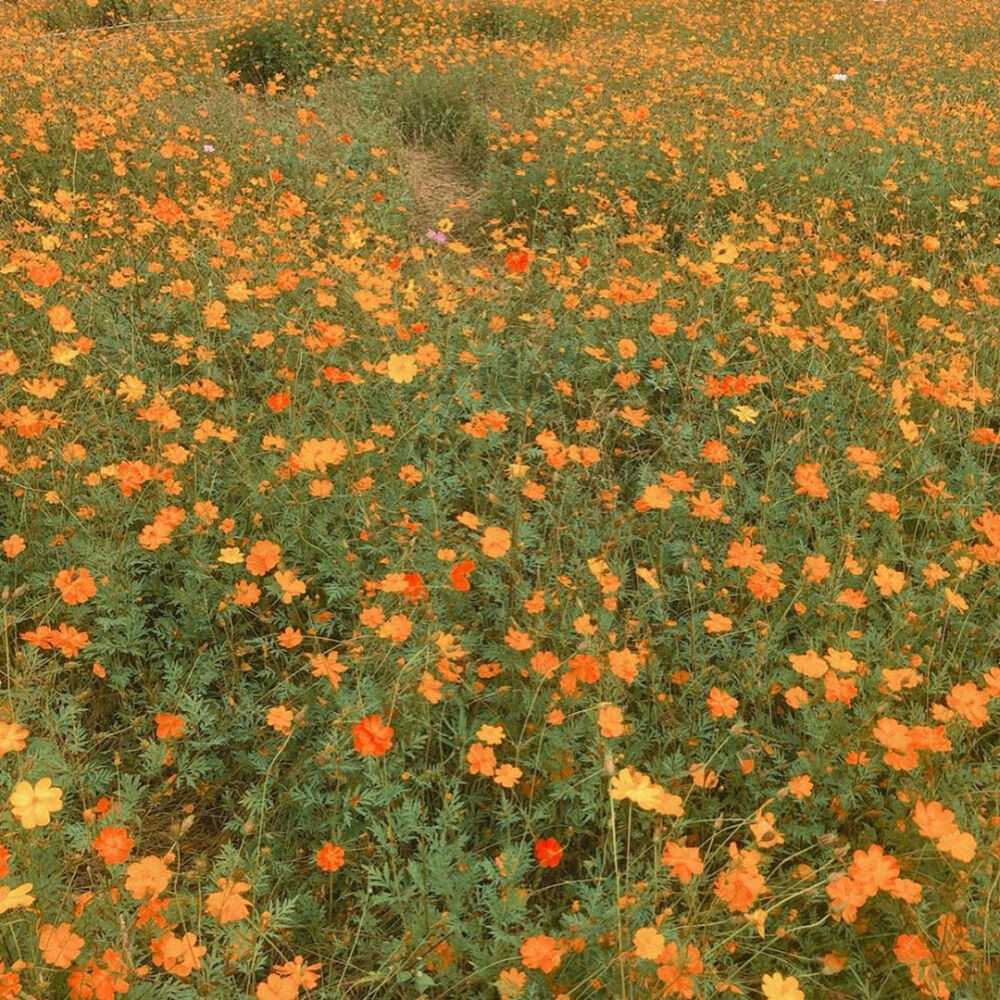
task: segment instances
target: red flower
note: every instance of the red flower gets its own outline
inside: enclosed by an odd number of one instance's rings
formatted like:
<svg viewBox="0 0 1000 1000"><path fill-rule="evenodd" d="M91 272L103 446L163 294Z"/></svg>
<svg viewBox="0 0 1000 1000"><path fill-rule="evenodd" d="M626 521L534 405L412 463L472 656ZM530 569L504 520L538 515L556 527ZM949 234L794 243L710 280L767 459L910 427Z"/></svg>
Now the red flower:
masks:
<svg viewBox="0 0 1000 1000"><path fill-rule="evenodd" d="M128 834L125 827L108 826L102 829L92 843L94 850L107 865L115 865L123 863L128 857L135 842Z"/></svg>
<svg viewBox="0 0 1000 1000"><path fill-rule="evenodd" d="M553 868L559 865L563 851L562 847L556 839L551 837L541 839L535 843L534 854L541 868Z"/></svg>
<svg viewBox="0 0 1000 1000"><path fill-rule="evenodd" d="M343 866L345 859L345 852L343 848L335 845L330 842L326 842L316 853L315 862L320 869L327 872L334 872Z"/></svg>
<svg viewBox="0 0 1000 1000"><path fill-rule="evenodd" d="M407 573L405 576L407 586L404 595L413 605L425 599L429 596L429 592L423 582L421 575L417 573Z"/></svg>
<svg viewBox="0 0 1000 1000"><path fill-rule="evenodd" d="M290 395L286 390L275 394L269 397L266 402L273 412L277 413L288 407L291 402Z"/></svg>
<svg viewBox="0 0 1000 1000"><path fill-rule="evenodd" d="M354 749L363 756L382 756L391 748L394 732L392 727L384 725L380 715L376 714L364 718L351 729L354 743Z"/></svg>
<svg viewBox="0 0 1000 1000"><path fill-rule="evenodd" d="M475 569L475 563L470 560L463 560L453 565L449 574L451 584L453 588L459 591L466 591L470 590L471 586L468 580L468 576L471 571Z"/></svg>
<svg viewBox="0 0 1000 1000"><path fill-rule="evenodd" d="M523 273L527 272L530 264L530 254L526 251L523 250L519 251L512 251L506 254L505 259L505 265L508 272L512 274Z"/></svg>

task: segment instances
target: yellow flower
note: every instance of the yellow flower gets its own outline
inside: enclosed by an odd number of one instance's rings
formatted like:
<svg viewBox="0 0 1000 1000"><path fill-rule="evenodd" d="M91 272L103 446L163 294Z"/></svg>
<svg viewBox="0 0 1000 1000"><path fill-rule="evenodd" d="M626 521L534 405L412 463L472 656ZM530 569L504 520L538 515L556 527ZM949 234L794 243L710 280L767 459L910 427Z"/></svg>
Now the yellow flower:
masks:
<svg viewBox="0 0 1000 1000"><path fill-rule="evenodd" d="M391 354L386 364L386 373L393 382L400 383L411 383L418 372L415 357L411 354Z"/></svg>
<svg viewBox="0 0 1000 1000"><path fill-rule="evenodd" d="M740 423L748 423L753 424L760 412L746 405L740 405L731 408L729 412L733 414Z"/></svg>
<svg viewBox="0 0 1000 1000"><path fill-rule="evenodd" d="M9 799L13 815L26 830L49 824L52 813L62 810L62 790L53 786L52 780L46 777L41 779L33 786L27 781L19 782L14 788Z"/></svg>
<svg viewBox="0 0 1000 1000"><path fill-rule="evenodd" d="M799 981L794 976L786 977L780 973L764 974L762 980L761 989L766 1000L804 1000L804 993L799 987Z"/></svg>
<svg viewBox="0 0 1000 1000"><path fill-rule="evenodd" d="M633 936L633 945L637 956L652 961L656 961L665 948L666 944L664 937L651 926L646 926L638 929Z"/></svg>
<svg viewBox="0 0 1000 1000"><path fill-rule="evenodd" d="M728 236L717 241L712 245L711 252L711 258L714 263L728 264L734 262L739 255L739 249Z"/></svg>
<svg viewBox="0 0 1000 1000"><path fill-rule="evenodd" d="M13 888L6 886L0 886L0 914L16 908L31 906L35 899L30 894L34 884L26 883Z"/></svg>

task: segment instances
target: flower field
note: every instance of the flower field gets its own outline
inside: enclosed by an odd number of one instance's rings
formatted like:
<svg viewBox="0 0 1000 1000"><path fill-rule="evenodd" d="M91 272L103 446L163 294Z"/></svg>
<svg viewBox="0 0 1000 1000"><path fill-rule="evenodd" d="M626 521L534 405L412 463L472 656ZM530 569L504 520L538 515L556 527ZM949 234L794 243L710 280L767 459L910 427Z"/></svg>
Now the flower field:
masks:
<svg viewBox="0 0 1000 1000"><path fill-rule="evenodd" d="M746 997L755 1000L989 1000L1000 995L1000 37L994 0L692 0L574 4L559 0L24 0L2 8L0 71L0 1000L504 1000Z"/></svg>

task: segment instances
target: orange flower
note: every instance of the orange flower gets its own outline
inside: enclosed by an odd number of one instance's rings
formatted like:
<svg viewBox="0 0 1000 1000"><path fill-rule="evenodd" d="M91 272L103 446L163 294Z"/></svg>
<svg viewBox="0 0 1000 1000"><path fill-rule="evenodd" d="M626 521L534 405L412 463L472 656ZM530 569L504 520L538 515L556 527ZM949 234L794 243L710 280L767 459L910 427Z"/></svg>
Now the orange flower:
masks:
<svg viewBox="0 0 1000 1000"><path fill-rule="evenodd" d="M700 858L699 847L687 847L671 840L665 845L660 862L668 867L672 875L676 877L683 883L688 883L696 876L701 874L704 870L704 865Z"/></svg>
<svg viewBox="0 0 1000 1000"><path fill-rule="evenodd" d="M829 666L824 658L813 649L809 649L804 654L788 654L787 658L793 670L802 675L811 678L821 678L827 673Z"/></svg>
<svg viewBox="0 0 1000 1000"><path fill-rule="evenodd" d="M746 913L760 894L766 890L765 880L754 867L750 868L739 868L721 873L712 887L716 896L727 904L731 913Z"/></svg>
<svg viewBox="0 0 1000 1000"><path fill-rule="evenodd" d="M521 778L523 774L522 769L506 763L499 767L493 777L495 782L502 787L509 789L513 788Z"/></svg>
<svg viewBox="0 0 1000 1000"><path fill-rule="evenodd" d="M469 766L469 774L480 774L491 777L496 771L496 759L494 751L480 742L475 742L470 747L466 759Z"/></svg>
<svg viewBox="0 0 1000 1000"><path fill-rule="evenodd" d="M646 487L643 492L642 496L637 503L642 503L644 510L654 509L655 510L669 510L672 503L673 495L671 491L664 486L659 484L653 484Z"/></svg>
<svg viewBox="0 0 1000 1000"><path fill-rule="evenodd" d="M887 493L883 493L871 492L868 496L866 502L871 509L877 512L881 512L886 513L889 518L893 520L898 519L900 512L900 506L898 500L893 494Z"/></svg>
<svg viewBox="0 0 1000 1000"><path fill-rule="evenodd" d="M734 717L739 707L739 701L719 688L713 686L706 701L707 706L713 719Z"/></svg>
<svg viewBox="0 0 1000 1000"><path fill-rule="evenodd" d="M989 692L978 688L974 683L969 682L953 686L946 699L946 704L974 728L981 728L989 719L989 702L991 697Z"/></svg>
<svg viewBox="0 0 1000 1000"><path fill-rule="evenodd" d="M932 960L933 956L929 947L918 935L901 934L897 936L895 946L893 950L899 962L906 965L918 965Z"/></svg>
<svg viewBox="0 0 1000 1000"><path fill-rule="evenodd" d="M35 902L35 898L30 894L34 887L32 883L24 883L14 887L0 884L0 915L9 911L20 908L27 908Z"/></svg>
<svg viewBox="0 0 1000 1000"><path fill-rule="evenodd" d="M26 740L30 731L25 727L17 723L0 722L0 758L10 752L20 752L26 748Z"/></svg>
<svg viewBox="0 0 1000 1000"><path fill-rule="evenodd" d="M251 903L241 895L252 886L248 883L224 878L219 878L216 883L220 890L210 894L205 898L205 910L209 915L214 917L222 924L236 922L245 918L251 910Z"/></svg>
<svg viewBox="0 0 1000 1000"><path fill-rule="evenodd" d="M62 969L68 969L82 949L85 943L84 939L73 932L71 924L63 922L57 927L50 924L44 924L39 931L38 944L43 961L47 964Z"/></svg>
<svg viewBox="0 0 1000 1000"><path fill-rule="evenodd" d="M159 938L153 939L151 943L152 960L155 965L180 978L185 978L193 971L201 967L200 959L206 953L207 947L196 945L197 937L191 932L186 933L182 938L168 932Z"/></svg>
<svg viewBox="0 0 1000 1000"><path fill-rule="evenodd" d="M730 454L728 447L721 441L712 439L706 442L702 448L700 453L700 457L713 464L722 464L729 460Z"/></svg>
<svg viewBox="0 0 1000 1000"><path fill-rule="evenodd" d="M606 738L613 738L621 736L625 733L623 712L619 707L611 705L604 705L599 709L597 722L600 734Z"/></svg>
<svg viewBox="0 0 1000 1000"><path fill-rule="evenodd" d="M879 891L887 891L899 876L899 867L894 857L886 855L881 845L873 844L865 851L858 850L854 852L852 864L848 870L848 876L860 886L870 895L874 895Z"/></svg>
<svg viewBox="0 0 1000 1000"><path fill-rule="evenodd" d="M963 614L967 611L969 606L966 600L957 592L946 586L944 589L945 601L945 606L953 608L961 614Z"/></svg>
<svg viewBox="0 0 1000 1000"><path fill-rule="evenodd" d="M744 568L758 571L764 564L763 560L764 550L762 545L753 543L750 538L746 537L741 540L735 540L730 542L724 564L726 568Z"/></svg>
<svg viewBox="0 0 1000 1000"><path fill-rule="evenodd" d="M305 594L307 589L305 583L297 579L294 570L276 571L274 574L274 579L282 591L282 602L289 605L295 597Z"/></svg>
<svg viewBox="0 0 1000 1000"><path fill-rule="evenodd" d="M873 479L877 478L881 475L882 469L878 454L870 449L858 446L848 446L845 450L845 455L847 459L856 465L858 473Z"/></svg>
<svg viewBox="0 0 1000 1000"><path fill-rule="evenodd" d="M7 559L13 559L25 549L26 544L23 538L17 534L12 534L1 542L0 545Z"/></svg>
<svg viewBox="0 0 1000 1000"><path fill-rule="evenodd" d="M491 558L500 558L511 548L511 535L506 529L498 527L488 527L483 531L480 541L482 553Z"/></svg>
<svg viewBox="0 0 1000 1000"><path fill-rule="evenodd" d="M710 611L702 623L707 634L713 635L720 634L724 634L732 629L732 619L715 611Z"/></svg>
<svg viewBox="0 0 1000 1000"><path fill-rule="evenodd" d="M418 692L431 704L438 704L443 698L442 692L443 684L427 671L423 671L421 681L417 688Z"/></svg>
<svg viewBox="0 0 1000 1000"><path fill-rule="evenodd" d="M163 859L154 855L149 855L130 865L126 870L125 890L136 900L141 900L148 897L156 897L165 890L172 876L170 871Z"/></svg>
<svg viewBox="0 0 1000 1000"><path fill-rule="evenodd" d="M813 782L809 775L797 775L789 780L787 787L789 793L795 798L800 800L811 795L813 787Z"/></svg>
<svg viewBox="0 0 1000 1000"><path fill-rule="evenodd" d="M828 499L829 491L819 474L820 463L802 463L797 466L794 475L795 480L798 485L795 491L796 495L802 494L817 499Z"/></svg>
<svg viewBox="0 0 1000 1000"><path fill-rule="evenodd" d="M232 601L239 606L247 607L252 606L259 602L262 595L260 588L252 581L241 580L237 582L232 593Z"/></svg>
<svg viewBox="0 0 1000 1000"><path fill-rule="evenodd" d="M775 818L772 812L764 812L763 809L758 809L754 823L750 824L749 828L755 839L756 845L762 849L768 849L773 846L777 846L784 842L784 837L775 827Z"/></svg>
<svg viewBox="0 0 1000 1000"><path fill-rule="evenodd" d="M955 821L953 811L944 808L941 803L934 801L925 804L922 800L918 800L913 812L913 818L921 835L931 840L935 840L953 833L959 829Z"/></svg>
<svg viewBox="0 0 1000 1000"><path fill-rule="evenodd" d="M888 597L901 593L906 584L905 574L879 563L873 576L873 580L881 596Z"/></svg>
<svg viewBox="0 0 1000 1000"><path fill-rule="evenodd" d="M683 953L677 943L672 941L668 943L657 960L660 964L657 969L657 976L664 984L663 989L668 996L678 996L689 1000L695 996L694 989L695 985L693 977L703 971L703 964L699 950L691 944L685 945Z"/></svg>
<svg viewBox="0 0 1000 1000"><path fill-rule="evenodd" d="M509 626L504 640L507 645L518 651L527 651L533 644L530 635L519 630L513 625Z"/></svg>
<svg viewBox="0 0 1000 1000"><path fill-rule="evenodd" d="M852 923L856 920L858 911L871 896L862 885L845 874L832 879L827 885L825 890L830 900L830 909L834 920Z"/></svg>
<svg viewBox="0 0 1000 1000"><path fill-rule="evenodd" d="M77 333L77 328L73 316L69 309L65 305L57 304L47 309L47 317L53 330L58 333Z"/></svg>
<svg viewBox="0 0 1000 1000"><path fill-rule="evenodd" d="M77 569L75 566L58 572L53 582L55 587L60 590L63 601L70 606L84 603L97 593L96 585L88 570L84 568Z"/></svg>
<svg viewBox="0 0 1000 1000"><path fill-rule="evenodd" d="M287 625L276 637L277 643L281 648L288 649L293 649L298 647L303 642L303 635L301 631Z"/></svg>
<svg viewBox="0 0 1000 1000"><path fill-rule="evenodd" d="M95 851L107 865L115 865L123 863L128 857L135 842L128 835L126 828L112 826L103 828L94 840L92 845Z"/></svg>
<svg viewBox="0 0 1000 1000"><path fill-rule="evenodd" d="M558 657L550 651L538 651L531 657L530 664L532 670L544 677L550 677L559 669L560 661Z"/></svg>
<svg viewBox="0 0 1000 1000"><path fill-rule="evenodd" d="M503 743L506 738L506 733L501 725L482 724L477 731L475 735L486 744L490 746L498 746Z"/></svg>
<svg viewBox="0 0 1000 1000"><path fill-rule="evenodd" d="M545 973L551 972L558 967L561 961L561 950L557 940L547 935L536 935L525 940L520 949L521 961L525 968L532 969L537 969Z"/></svg>
<svg viewBox="0 0 1000 1000"><path fill-rule="evenodd" d="M292 725L294 718L294 712L290 709L284 706L277 706L271 708L268 712L266 719L267 725L283 735L288 736L292 731Z"/></svg>
<svg viewBox="0 0 1000 1000"><path fill-rule="evenodd" d="M403 642L411 635L413 624L405 614L394 614L379 626L376 634L381 638L397 643Z"/></svg>
<svg viewBox="0 0 1000 1000"><path fill-rule="evenodd" d="M184 718L178 715L169 713L158 713L153 717L157 727L156 732L156 737L162 740L177 739L181 737L184 733L186 725Z"/></svg>
<svg viewBox="0 0 1000 1000"><path fill-rule="evenodd" d="M291 405L291 399L290 394L286 391L282 391L267 398L266 402L268 406L273 412L278 413Z"/></svg>
<svg viewBox="0 0 1000 1000"><path fill-rule="evenodd" d="M918 800L913 813L913 818L921 835L935 841L939 850L963 862L970 862L975 855L977 845L973 835L961 831L954 820L954 813L935 801L925 804L922 800Z"/></svg>
<svg viewBox="0 0 1000 1000"><path fill-rule="evenodd" d="M318 439L311 438L304 441L289 461L294 467L304 471L313 472L325 475L328 465L338 465L346 459L348 452L347 444L343 440L331 438Z"/></svg>
<svg viewBox="0 0 1000 1000"><path fill-rule="evenodd" d="M355 751L364 756L382 757L392 747L394 731L391 726L383 725L381 715L376 714L365 717L351 729Z"/></svg>
<svg viewBox="0 0 1000 1000"><path fill-rule="evenodd" d="M339 653L335 650L331 650L325 653L306 654L308 661L312 667L311 675L315 677L325 677L334 691L339 689L341 675L348 671L348 665L339 662Z"/></svg>
<svg viewBox="0 0 1000 1000"><path fill-rule="evenodd" d="M618 801L626 799L645 810L678 817L683 816L683 803L679 796L669 793L661 786L653 782L649 776L629 766L622 769L611 779L609 793L612 800Z"/></svg>
<svg viewBox="0 0 1000 1000"><path fill-rule="evenodd" d="M675 319L669 313L660 313L652 315L648 328L650 333L658 337L663 337L672 335L677 329L678 325Z"/></svg>
<svg viewBox="0 0 1000 1000"><path fill-rule="evenodd" d="M868 602L863 592L853 588L844 588L838 594L836 598L836 603L844 605L855 610L859 610L865 608Z"/></svg>
<svg viewBox="0 0 1000 1000"><path fill-rule="evenodd" d="M630 685L638 674L641 661L638 655L628 647L620 650L610 650L607 655L609 668L614 675Z"/></svg>
<svg viewBox="0 0 1000 1000"><path fill-rule="evenodd" d="M245 565L247 571L254 575L264 575L278 564L282 548L273 542L266 540L260 540L253 545L246 558Z"/></svg>
<svg viewBox="0 0 1000 1000"><path fill-rule="evenodd" d="M724 505L724 499L720 498L713 500L708 491L703 489L697 496L689 498L688 502L692 516L708 520L725 520L722 513Z"/></svg>
<svg viewBox="0 0 1000 1000"><path fill-rule="evenodd" d="M937 840L936 845L941 852L949 855L962 863L967 863L972 861L976 854L977 846L975 839L971 834L957 830Z"/></svg>
<svg viewBox="0 0 1000 1000"><path fill-rule="evenodd" d="M226 319L227 306L219 300L212 300L203 307L203 321L207 329L229 329L229 325Z"/></svg>
<svg viewBox="0 0 1000 1000"><path fill-rule="evenodd" d="M343 848L335 845L330 842L325 842L317 852L315 858L317 866L322 870L331 873L340 869L343 865L345 861L345 852Z"/></svg>
<svg viewBox="0 0 1000 1000"><path fill-rule="evenodd" d="M256 994L257 1000L295 1000L299 995L299 987L295 980L272 972L264 982L257 984Z"/></svg>
<svg viewBox="0 0 1000 1000"><path fill-rule="evenodd" d="M781 568L777 563L770 562L764 564L747 578L747 589L758 599L768 602L778 595L785 585L780 582Z"/></svg>
<svg viewBox="0 0 1000 1000"><path fill-rule="evenodd" d="M515 967L511 967L500 973L496 985L500 1000L514 1000L523 993L527 978L525 974Z"/></svg>
<svg viewBox="0 0 1000 1000"><path fill-rule="evenodd" d="M129 989L129 982L119 974L125 971L125 966L120 953L108 949L103 952L101 964L90 958L84 967L77 966L72 969L67 978L70 1000L86 1000L93 997L102 1000L113 1000L115 994L126 994Z"/></svg>
<svg viewBox="0 0 1000 1000"><path fill-rule="evenodd" d="M784 697L787 704L795 711L809 702L809 694L801 686L794 686L786 690Z"/></svg>
<svg viewBox="0 0 1000 1000"><path fill-rule="evenodd" d="M746 913L758 896L769 891L758 869L761 857L758 851L750 849L742 850L731 842L728 849L731 861L729 867L719 875L712 889L716 896L726 902L731 912L738 913Z"/></svg>

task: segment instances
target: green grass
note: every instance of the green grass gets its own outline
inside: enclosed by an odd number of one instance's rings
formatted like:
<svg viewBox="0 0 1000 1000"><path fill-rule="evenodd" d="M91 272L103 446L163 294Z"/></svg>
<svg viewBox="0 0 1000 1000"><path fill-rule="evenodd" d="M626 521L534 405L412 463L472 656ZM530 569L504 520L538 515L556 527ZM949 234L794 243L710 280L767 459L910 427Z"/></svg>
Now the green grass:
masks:
<svg viewBox="0 0 1000 1000"><path fill-rule="evenodd" d="M772 1000L996 995L994 732L999 548L998 154L988 93L998 70L987 5L786 3L568 4L181 2L101 25L102 9L25 0L0 31L0 896L0 996L157 998L526 1000L741 995Z"/></svg>

